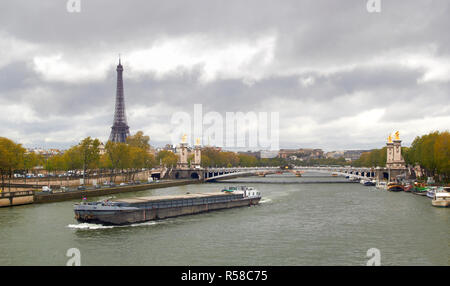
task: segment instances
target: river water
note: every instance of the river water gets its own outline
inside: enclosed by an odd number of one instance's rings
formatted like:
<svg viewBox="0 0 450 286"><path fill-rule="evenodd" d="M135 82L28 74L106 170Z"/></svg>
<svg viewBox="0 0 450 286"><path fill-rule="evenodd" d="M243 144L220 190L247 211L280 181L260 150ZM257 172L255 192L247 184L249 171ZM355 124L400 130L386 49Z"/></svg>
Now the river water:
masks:
<svg viewBox="0 0 450 286"><path fill-rule="evenodd" d="M263 198L259 206L231 209L138 224L116 227L78 223L73 217L73 201L0 208L0 265L65 265L69 258L65 255L69 248L79 248L81 255L81 265L365 265L368 260L367 251L371 248L379 249L381 265L449 265L449 209L432 207L430 199L408 193L393 193L355 183L341 183L345 178L327 177L311 173L300 178L286 175L241 178L229 181L247 182L261 191ZM116 198L153 195L219 191L227 184L220 183L182 186L115 195ZM89 200L103 199L107 197L96 197ZM306 184L311 181L324 183Z"/></svg>

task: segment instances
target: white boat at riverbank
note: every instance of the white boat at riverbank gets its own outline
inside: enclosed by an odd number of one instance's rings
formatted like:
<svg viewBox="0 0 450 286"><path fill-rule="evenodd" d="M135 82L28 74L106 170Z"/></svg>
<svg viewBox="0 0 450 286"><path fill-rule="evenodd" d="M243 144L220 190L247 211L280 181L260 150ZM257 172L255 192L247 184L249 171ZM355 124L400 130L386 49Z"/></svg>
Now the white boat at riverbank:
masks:
<svg viewBox="0 0 450 286"><path fill-rule="evenodd" d="M443 188L439 188L435 191L434 196L432 200L432 205L436 207L449 207L450 205L450 187L447 187Z"/></svg>
<svg viewBox="0 0 450 286"><path fill-rule="evenodd" d="M375 180L365 179L361 179L360 181L360 185L361 184L365 186L376 186L376 182Z"/></svg>
<svg viewBox="0 0 450 286"><path fill-rule="evenodd" d="M376 188L384 190L388 189L387 188L387 183L384 181L377 181L376 184Z"/></svg>
<svg viewBox="0 0 450 286"><path fill-rule="evenodd" d="M428 198L433 199L438 188L434 186L430 186L429 188L428 186L427 196Z"/></svg>

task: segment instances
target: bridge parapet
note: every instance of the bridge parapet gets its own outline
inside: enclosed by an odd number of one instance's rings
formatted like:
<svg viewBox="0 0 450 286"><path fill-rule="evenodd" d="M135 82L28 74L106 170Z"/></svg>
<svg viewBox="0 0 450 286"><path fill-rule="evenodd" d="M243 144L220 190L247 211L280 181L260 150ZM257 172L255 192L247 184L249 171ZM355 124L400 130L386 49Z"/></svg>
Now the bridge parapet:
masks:
<svg viewBox="0 0 450 286"><path fill-rule="evenodd" d="M280 168L278 167L234 167L232 168L205 168L204 171L204 180L207 181L213 180L221 178L232 177L236 176L241 175L255 174L263 172L270 172L276 170L280 170Z"/></svg>
<svg viewBox="0 0 450 286"><path fill-rule="evenodd" d="M212 168L206 168L202 169L204 181L208 181L223 178L230 177L234 177L239 175L258 174L269 172L277 171L281 171L280 167L234 167L230 168L226 167L214 167ZM375 168L362 167L358 167L318 166L313 166L305 167L301 166L297 166L293 168L295 170L312 171L326 173L332 173L342 176L349 176L357 178L372 178L376 177L376 173Z"/></svg>
<svg viewBox="0 0 450 286"><path fill-rule="evenodd" d="M376 169L374 168L362 167L354 167L322 166L310 166L306 167L300 166L298 166L293 169L308 171L312 171L326 173L334 173L339 175L343 175L347 176L348 175L353 177L364 178L372 178L376 177Z"/></svg>

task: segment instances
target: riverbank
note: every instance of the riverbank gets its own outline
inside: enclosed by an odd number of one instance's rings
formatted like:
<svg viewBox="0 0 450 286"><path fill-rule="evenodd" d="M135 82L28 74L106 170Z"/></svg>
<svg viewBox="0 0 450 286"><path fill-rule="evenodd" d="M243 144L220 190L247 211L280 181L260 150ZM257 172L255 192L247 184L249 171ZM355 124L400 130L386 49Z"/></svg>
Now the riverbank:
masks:
<svg viewBox="0 0 450 286"><path fill-rule="evenodd" d="M34 196L34 192L32 191L19 191L15 192L0 192L0 207L4 207L20 205L29 204L33 203Z"/></svg>
<svg viewBox="0 0 450 286"><path fill-rule="evenodd" d="M62 187L75 187L83 184L83 178L80 174L76 176L52 177L16 178L0 183L0 187L9 192L26 189L40 189L44 186L48 186L53 189L58 189ZM127 174L120 173L111 175L110 173L104 173L96 175L91 175L85 178L85 184L89 185L94 184L100 184L104 182L112 182L117 184L130 181L130 175L133 175L133 181L147 181L152 175L161 171L152 169L153 170L148 170ZM158 175L155 179L159 179Z"/></svg>
<svg viewBox="0 0 450 286"><path fill-rule="evenodd" d="M92 197L101 196L120 193L133 192L154 189L202 183L200 180L170 180L151 183L104 188L88 190L78 190L54 193L49 193L26 191L26 196L20 192L14 192L2 193L2 198L0 207L4 207L35 203L37 204L57 202L70 200L81 199L84 197Z"/></svg>
<svg viewBox="0 0 450 286"><path fill-rule="evenodd" d="M120 186L108 188L104 188L91 190L85 190L66 192L57 193L49 194L39 193L35 193L34 198L34 203L47 203L70 200L78 199L82 199L84 197L91 197L108 195L113 194L131 192L160 188L165 188L169 187L202 183L198 180L172 180L170 181L164 181L152 183L135 185Z"/></svg>

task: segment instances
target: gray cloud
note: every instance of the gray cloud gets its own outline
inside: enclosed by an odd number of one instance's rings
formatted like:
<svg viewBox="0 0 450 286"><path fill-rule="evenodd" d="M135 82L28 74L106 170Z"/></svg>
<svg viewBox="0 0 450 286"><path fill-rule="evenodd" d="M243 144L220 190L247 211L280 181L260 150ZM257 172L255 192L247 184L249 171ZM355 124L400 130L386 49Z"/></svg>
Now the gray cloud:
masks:
<svg viewBox="0 0 450 286"><path fill-rule="evenodd" d="M382 12L370 14L366 10L364 0L340 1L206 1L119 1L81 0L82 13L67 13L64 1L16 1L3 1L0 13L0 48L4 47L0 63L0 135L23 141L26 145L65 146L78 142L83 136L101 137L105 141L109 133L114 105L116 55L123 53L126 104L131 130L142 129L150 134L154 143L167 144L168 123L174 111L192 112L194 102L203 104L204 112L215 111L222 113L234 111L280 111L281 147L309 146L332 149L349 148L373 148L382 143L388 132L401 127L407 143L420 133L450 126L450 76L450 39L447 35L449 4L443 1L382 1ZM186 62L161 74L164 65L158 62L146 62L150 68L139 71L136 67L139 63L126 61L137 51L148 51L160 47L165 40L184 39L189 42L194 36L201 38L191 46L180 45L178 53L186 53ZM256 52L237 62L245 51L231 54L216 66L203 57L203 51L217 50L242 45ZM273 49L262 46L259 40L265 37L273 37ZM58 55L62 58L38 67L38 59L48 59ZM205 74L214 74L211 80L204 81ZM169 63L173 54L163 55ZM348 133L356 135L349 143ZM211 65L220 73L211 73ZM268 64L262 64L269 53ZM188 60L198 57L199 63ZM356 121L366 124L352 125Z"/></svg>

